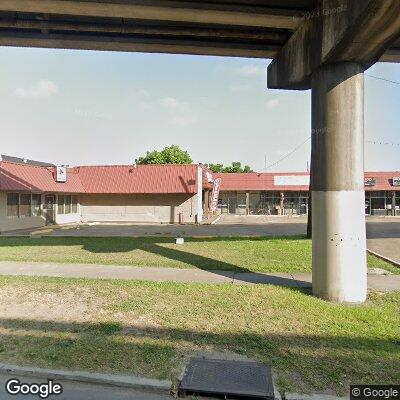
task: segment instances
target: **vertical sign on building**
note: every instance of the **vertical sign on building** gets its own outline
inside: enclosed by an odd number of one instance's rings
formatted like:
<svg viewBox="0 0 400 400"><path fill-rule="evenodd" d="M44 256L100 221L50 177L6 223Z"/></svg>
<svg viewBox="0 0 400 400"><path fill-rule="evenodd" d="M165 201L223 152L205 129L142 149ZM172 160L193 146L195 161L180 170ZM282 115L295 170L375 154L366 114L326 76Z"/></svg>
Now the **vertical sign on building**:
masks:
<svg viewBox="0 0 400 400"><path fill-rule="evenodd" d="M65 183L67 180L67 168L63 166L57 166L56 169L56 182L58 182Z"/></svg>
<svg viewBox="0 0 400 400"><path fill-rule="evenodd" d="M217 207L220 189L222 179L220 178L216 178L213 183L212 196L211 194L210 203L210 209L212 212L216 211Z"/></svg>

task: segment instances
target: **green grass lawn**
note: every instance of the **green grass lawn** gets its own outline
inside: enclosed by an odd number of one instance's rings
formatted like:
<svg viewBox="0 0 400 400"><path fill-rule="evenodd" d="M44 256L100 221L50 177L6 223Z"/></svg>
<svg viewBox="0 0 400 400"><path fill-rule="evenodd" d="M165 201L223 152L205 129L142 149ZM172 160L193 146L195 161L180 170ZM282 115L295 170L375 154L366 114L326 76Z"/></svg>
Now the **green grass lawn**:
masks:
<svg viewBox="0 0 400 400"><path fill-rule="evenodd" d="M271 364L277 376L280 389L299 392L313 391L340 394L348 390L350 383L396 383L400 375L400 292L381 294L371 292L365 305L353 306L333 304L311 296L308 291L262 285L228 285L162 283L20 277L0 277L0 362L47 367L137 374L158 378L176 378L189 357L195 354L232 353Z"/></svg>
<svg viewBox="0 0 400 400"><path fill-rule="evenodd" d="M28 261L45 262L102 264L186 268L195 268L211 270L218 270L266 272L302 272L311 270L311 241L302 236L290 236L292 237L262 238L187 238L184 245L176 245L173 238L156 238L150 237L142 238L116 237L102 238L44 237L37 239L4 237L0 238L0 260L7 261ZM368 266L383 268L395 273L400 273L400 269L393 266L373 256L368 255Z"/></svg>

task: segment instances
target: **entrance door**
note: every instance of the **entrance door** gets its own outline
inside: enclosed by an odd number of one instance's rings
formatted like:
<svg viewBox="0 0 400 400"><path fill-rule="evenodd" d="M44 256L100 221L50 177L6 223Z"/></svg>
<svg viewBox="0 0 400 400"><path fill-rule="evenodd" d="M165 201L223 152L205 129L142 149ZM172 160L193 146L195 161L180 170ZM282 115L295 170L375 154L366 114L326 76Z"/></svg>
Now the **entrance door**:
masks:
<svg viewBox="0 0 400 400"><path fill-rule="evenodd" d="M45 198L44 207L44 211L46 223L46 225L53 224L54 224L55 216L55 206L54 208L55 202L55 196L53 195L46 195Z"/></svg>

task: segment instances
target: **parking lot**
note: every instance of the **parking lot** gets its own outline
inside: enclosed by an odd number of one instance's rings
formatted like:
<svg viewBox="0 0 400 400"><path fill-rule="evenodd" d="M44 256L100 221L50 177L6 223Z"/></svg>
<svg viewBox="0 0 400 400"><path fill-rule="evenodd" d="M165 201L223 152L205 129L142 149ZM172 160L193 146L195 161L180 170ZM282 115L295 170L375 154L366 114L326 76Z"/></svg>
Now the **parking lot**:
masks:
<svg viewBox="0 0 400 400"><path fill-rule="evenodd" d="M307 220L303 217L299 218L295 217L242 216L233 216L225 215L211 224L204 224L200 225L188 224L184 225L172 224L140 224L118 223L93 223L76 225L54 226L50 226L37 229L16 231L2 234L6 236L25 235L68 236L83 236L98 237L121 236L133 236L137 237L146 236L167 236L174 237L181 236L185 237L194 236L272 236L301 235L305 233Z"/></svg>
<svg viewBox="0 0 400 400"><path fill-rule="evenodd" d="M48 226L36 229L30 229L4 233L3 236L14 236L36 234L51 236L93 236L97 237L118 236L155 236L160 235L173 237L178 236L260 236L301 235L306 233L307 221L306 216L284 217L253 215L248 216L232 215L223 215L213 222L200 225L188 224L183 225L173 224L151 224L129 223L101 223L75 224L59 226ZM367 217L367 238L400 238L400 217Z"/></svg>

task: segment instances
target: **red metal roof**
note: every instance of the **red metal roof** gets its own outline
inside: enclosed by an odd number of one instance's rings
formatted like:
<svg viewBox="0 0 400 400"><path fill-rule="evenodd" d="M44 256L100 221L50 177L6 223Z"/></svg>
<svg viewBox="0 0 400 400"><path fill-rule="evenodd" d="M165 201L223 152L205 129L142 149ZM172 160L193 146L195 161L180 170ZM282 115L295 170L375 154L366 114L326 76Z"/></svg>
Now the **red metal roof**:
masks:
<svg viewBox="0 0 400 400"><path fill-rule="evenodd" d="M82 166L67 169L67 183L59 183L55 181L55 167L47 167L3 161L0 164L0 190L9 191L47 192L64 193L120 194L153 194L184 193L193 194L197 192L197 165L139 165L135 167L131 165L119 166ZM228 173L212 174L213 178L222 177L221 191L269 190L274 191L308 191L308 185L296 184L296 180L307 178L309 174L305 172L287 173ZM392 186L392 177L400 177L400 170L390 172L365 172L365 178L375 178L376 182L374 186L365 186L366 191L389 190L400 190L400 186ZM210 188L213 186L208 181L207 173L209 170L202 166L203 172L203 188Z"/></svg>
<svg viewBox="0 0 400 400"><path fill-rule="evenodd" d="M55 181L55 167L43 167L25 164L14 163L3 161L0 164L0 190L15 191L44 192L80 193L84 191L81 182L73 169L67 169L67 183L59 183Z"/></svg>
<svg viewBox="0 0 400 400"><path fill-rule="evenodd" d="M274 178L276 176L292 176L307 177L308 173L301 173L297 172L293 173L224 173L214 174L214 177L222 177L221 187L220 191L235 191L246 190L253 191L264 190L279 190L286 191L290 190L297 191L303 190L308 191L308 185L287 185L275 185Z"/></svg>
<svg viewBox="0 0 400 400"><path fill-rule="evenodd" d="M135 167L131 165L129 166L87 166L75 168L81 181L86 193L109 193L118 194L139 193L143 194L190 193L192 194L197 193L197 165L139 165Z"/></svg>
<svg viewBox="0 0 400 400"><path fill-rule="evenodd" d="M365 178L375 178L376 182L375 186L365 186L365 190L368 191L387 190L387 191L391 190L400 191L400 186L393 186L392 181L394 177L399 178L400 176L400 171L394 171L390 172L365 172Z"/></svg>
<svg viewBox="0 0 400 400"><path fill-rule="evenodd" d="M55 167L42 167L3 161L0 164L0 190L17 191L72 193L106 193L120 194L139 193L144 194L157 193L161 194L172 193L197 193L197 165L140 165L136 167L132 166L87 166L67 168L67 183L57 183L54 179Z"/></svg>
<svg viewBox="0 0 400 400"><path fill-rule="evenodd" d="M275 185L275 177L283 177L282 180L297 180L290 177L307 177L310 175L306 172L289 172L285 173L225 173L213 174L214 177L222 177L221 187L221 191L306 191L310 190L308 185ZM364 190L371 191L386 190L391 191L396 190L400 190L400 186L393 186L392 181L393 177L400 177L400 171L392 171L388 172L365 172L365 178L375 178L377 183L373 186L366 186Z"/></svg>

